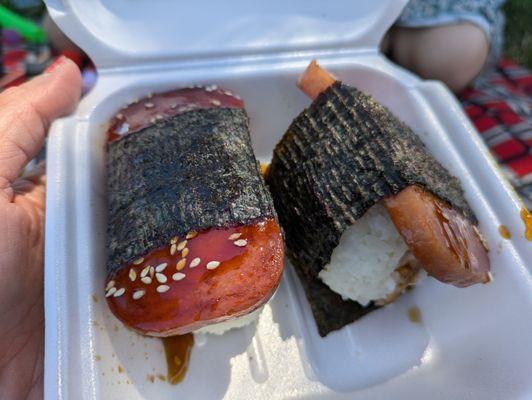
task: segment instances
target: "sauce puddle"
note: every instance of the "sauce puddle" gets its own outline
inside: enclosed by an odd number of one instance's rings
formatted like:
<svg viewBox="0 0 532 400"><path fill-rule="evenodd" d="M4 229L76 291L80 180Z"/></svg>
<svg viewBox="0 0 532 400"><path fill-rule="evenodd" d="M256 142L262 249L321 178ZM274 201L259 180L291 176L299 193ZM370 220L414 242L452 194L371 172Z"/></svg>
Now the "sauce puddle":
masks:
<svg viewBox="0 0 532 400"><path fill-rule="evenodd" d="M523 221L525 225L525 237L528 241L532 241L532 213L529 211L524 207L523 207L520 214Z"/></svg>
<svg viewBox="0 0 532 400"><path fill-rule="evenodd" d="M511 235L508 229L505 225L500 225L498 229L500 236L504 238L505 239L510 239L511 237Z"/></svg>
<svg viewBox="0 0 532 400"><path fill-rule="evenodd" d="M421 314L421 312L419 308L414 306L415 307L410 307L408 310L408 317L411 322L416 323L421 323L422 319Z"/></svg>
<svg viewBox="0 0 532 400"><path fill-rule="evenodd" d="M193 334L189 333L189 334L174 336L172 337L162 338L166 356L167 364L167 380L169 383L174 385L180 382L184 377L187 371L191 352L194 342Z"/></svg>

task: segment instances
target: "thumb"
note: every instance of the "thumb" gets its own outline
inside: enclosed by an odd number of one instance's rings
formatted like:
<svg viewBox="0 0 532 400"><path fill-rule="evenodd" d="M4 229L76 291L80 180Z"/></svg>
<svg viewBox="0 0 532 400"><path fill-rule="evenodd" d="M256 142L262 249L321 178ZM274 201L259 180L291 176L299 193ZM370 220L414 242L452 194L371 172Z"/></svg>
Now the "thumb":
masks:
<svg viewBox="0 0 532 400"><path fill-rule="evenodd" d="M43 74L17 87L10 88L0 94L0 190L9 186L18 177L21 170L38 152L42 148L47 130L51 122L56 118L70 113L75 107L80 98L81 88L81 78L79 70L76 65L65 57L61 57Z"/></svg>

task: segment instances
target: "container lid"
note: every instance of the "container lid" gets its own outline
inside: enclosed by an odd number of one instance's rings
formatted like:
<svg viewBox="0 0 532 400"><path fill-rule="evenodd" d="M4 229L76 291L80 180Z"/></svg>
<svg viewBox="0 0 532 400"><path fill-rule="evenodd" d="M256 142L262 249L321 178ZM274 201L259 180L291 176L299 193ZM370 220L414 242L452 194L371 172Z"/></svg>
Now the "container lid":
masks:
<svg viewBox="0 0 532 400"><path fill-rule="evenodd" d="M267 54L322 49L365 49L377 47L384 33L397 17L408 0L338 0L331 2L312 0L301 1L275 0L260 1L256 0L64 0L45 0L51 16L62 30L89 55L99 68L162 62L170 60L194 60L219 57Z"/></svg>

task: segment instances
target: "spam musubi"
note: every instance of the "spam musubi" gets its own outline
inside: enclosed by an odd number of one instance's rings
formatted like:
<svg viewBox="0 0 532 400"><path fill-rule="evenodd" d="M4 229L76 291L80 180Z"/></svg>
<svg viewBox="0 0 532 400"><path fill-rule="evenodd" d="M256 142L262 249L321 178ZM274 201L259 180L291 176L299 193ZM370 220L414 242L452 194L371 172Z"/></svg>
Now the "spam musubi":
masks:
<svg viewBox="0 0 532 400"><path fill-rule="evenodd" d="M284 246L271 197L263 181L251 146L247 116L242 100L232 92L213 86L191 87L149 96L129 104L113 117L108 132L107 184L108 188L107 277L105 291L108 304L114 314L128 326L141 333L156 336L180 335L219 323L238 324L238 319L260 308L274 292L280 281L284 259Z"/></svg>
<svg viewBox="0 0 532 400"><path fill-rule="evenodd" d="M318 326L319 334L323 336L352 322L370 311L393 301L408 287L414 285L423 271L443 282L462 287L490 281L488 251L476 226L477 220L464 197L460 182L432 157L415 133L386 108L364 93L337 80L313 61L301 78L298 86L314 100L292 123L275 149L266 177L285 236L287 252L303 284Z"/></svg>

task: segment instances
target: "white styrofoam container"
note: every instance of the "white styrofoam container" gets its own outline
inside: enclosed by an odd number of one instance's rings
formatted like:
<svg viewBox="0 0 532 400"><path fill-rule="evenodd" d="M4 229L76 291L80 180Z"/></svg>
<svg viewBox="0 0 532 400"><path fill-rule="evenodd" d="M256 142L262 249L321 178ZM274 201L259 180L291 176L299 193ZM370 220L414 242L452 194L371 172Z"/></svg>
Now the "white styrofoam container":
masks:
<svg viewBox="0 0 532 400"><path fill-rule="evenodd" d="M45 399L221 399L348 399L522 399L532 397L532 316L531 243L524 240L524 227L518 215L521 206L453 96L439 83L422 81L387 61L377 50L381 37L398 15L407 0L341 0L326 4L320 1L181 0L47 0L49 11L60 27L91 55L99 68L99 82L71 116L54 122L49 137L45 269L46 342L45 347ZM410 125L437 158L460 179L489 243L494 283L460 290L428 278L393 304L321 339L318 335L306 298L289 264L276 296L268 303L257 324L218 337L197 335L187 376L179 385L173 387L155 376L166 373L161 341L137 335L123 327L110 313L104 301L106 204L105 177L105 126L110 117L126 102L146 94L196 83L216 83L243 95L251 119L252 137L258 159L266 160L289 123L310 101L295 87L296 79L313 57L343 80L371 94ZM409 321L406 310L413 305L420 308L423 321L417 325ZM496 228L504 223L512 233L512 241L502 240Z"/></svg>

